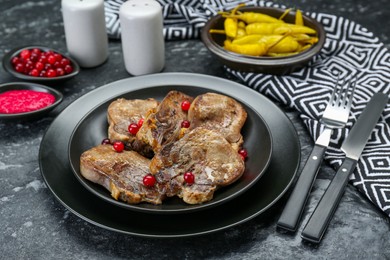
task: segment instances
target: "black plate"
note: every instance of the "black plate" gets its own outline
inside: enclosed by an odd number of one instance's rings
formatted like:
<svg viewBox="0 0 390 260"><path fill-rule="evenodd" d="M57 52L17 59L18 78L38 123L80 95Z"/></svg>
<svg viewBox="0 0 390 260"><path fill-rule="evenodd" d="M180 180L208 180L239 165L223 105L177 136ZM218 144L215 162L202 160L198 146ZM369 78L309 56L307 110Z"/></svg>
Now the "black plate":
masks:
<svg viewBox="0 0 390 260"><path fill-rule="evenodd" d="M80 67L76 61L67 55L59 51L45 46L34 45L22 46L13 49L3 56L3 66L4 70L11 74L13 76L20 79L24 80L45 83L62 81L70 79L77 75L80 71ZM51 78L47 77L36 77L23 74L16 71L13 67L11 63L12 58L19 55L22 50L27 49L32 49L37 48L44 51L52 50L60 54L70 60L71 64L73 67L73 71L70 73L62 76L52 77Z"/></svg>
<svg viewBox="0 0 390 260"><path fill-rule="evenodd" d="M173 86L160 84L160 85L131 91L123 95L114 97L95 108L84 117L76 127L70 138L69 149L69 158L71 167L77 178L89 191L101 198L116 205L129 209L152 213L185 213L196 210L203 209L223 203L237 196L249 188L257 181L258 181L265 171L271 158L272 146L271 134L267 125L259 114L250 106L246 104L244 100L237 99L243 106L247 112L248 116L242 131L245 142L243 146L247 149L249 156L246 162L246 168L242 177L234 183L215 192L214 197L211 201L197 205L191 205L187 204L177 197L165 199L162 205L154 205L147 203L142 203L138 205L132 205L113 199L109 191L101 186L89 181L82 176L80 170L80 157L83 152L101 143L102 139L107 138L108 127L107 118L107 110L110 103L118 98L135 99L141 99L154 98L161 101ZM181 86L179 90L194 97L211 91L215 92L219 91L192 86Z"/></svg>
<svg viewBox="0 0 390 260"><path fill-rule="evenodd" d="M6 120L11 119L21 119L26 120L35 119L42 116L47 113L53 109L62 102L63 98L63 94L60 92L54 89L40 84L24 82L11 82L13 83L0 84L0 93L2 93L11 90L32 90L52 94L55 98L55 102L52 104L41 109L28 112L20 113L8 114L4 114L0 113L0 120L2 119Z"/></svg>
<svg viewBox="0 0 390 260"><path fill-rule="evenodd" d="M86 221L103 228L123 233L146 237L184 237L211 233L237 225L262 214L279 200L291 185L296 175L300 159L300 150L299 141L295 130L289 119L276 105L260 94L242 85L231 81L209 76L187 73L164 73L152 75L135 77L118 81L101 87L81 97L66 108L53 122L46 132L41 142L39 154L40 169L44 180L55 197L70 211ZM80 120L93 108L99 104L111 99L111 97L146 88L170 85L175 89L181 88L185 91L185 85L218 91L227 95L243 100L257 111L264 119L272 131L273 143L271 161L267 170L259 181L251 188L240 196L220 205L204 210L192 212L183 218L183 214L150 214L125 209L102 200L83 187L72 172L68 158L68 145L72 132Z"/></svg>

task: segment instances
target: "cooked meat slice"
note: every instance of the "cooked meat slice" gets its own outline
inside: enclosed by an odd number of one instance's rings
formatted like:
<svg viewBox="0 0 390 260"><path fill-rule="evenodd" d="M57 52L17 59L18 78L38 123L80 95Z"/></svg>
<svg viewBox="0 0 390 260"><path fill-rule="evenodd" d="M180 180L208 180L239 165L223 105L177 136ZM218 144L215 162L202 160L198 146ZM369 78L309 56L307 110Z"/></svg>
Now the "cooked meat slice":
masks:
<svg viewBox="0 0 390 260"><path fill-rule="evenodd" d="M165 97L156 109L154 113L152 113L145 119L143 124L137 134L137 138L146 144L151 146L154 152L159 151L162 146L175 141L179 138L181 127L181 123L185 120L187 120L187 112L182 110L181 103L185 100L192 102L193 98L185 94L178 91L170 91Z"/></svg>
<svg viewBox="0 0 390 260"><path fill-rule="evenodd" d="M147 187L143 185L143 177L149 173L149 168L150 160L133 151L124 151L119 153L115 151L111 145L99 145L86 151L81 155L80 168L81 174L87 179L93 182L101 185L111 192L111 196L117 200L121 200L130 204L137 204L143 202L148 202L154 204L161 204L164 197L164 192L161 191L162 187L158 184L154 187Z"/></svg>
<svg viewBox="0 0 390 260"><path fill-rule="evenodd" d="M215 93L206 93L196 97L192 103L188 112L188 119L191 123L190 130L200 126L212 130L214 130L222 134L234 148L237 152L243 144L243 138L241 134L241 130L247 118L247 113L240 103L233 99L227 96Z"/></svg>
<svg viewBox="0 0 390 260"><path fill-rule="evenodd" d="M159 103L158 101L152 98L147 99L143 100L139 99L128 100L123 98L119 98L111 103L108 108L107 115L109 125L108 132L108 138L112 141L123 141L127 149L134 150L145 156L149 157L153 157L153 152L151 149L151 147L142 143L137 140L135 135L130 134L128 130L128 126L132 123L136 123L142 118L146 118L151 111L157 107Z"/></svg>
<svg viewBox="0 0 390 260"><path fill-rule="evenodd" d="M193 204L197 204L212 200L214 192L217 188L231 184L241 177L245 169L245 164L237 152L225 138L217 132L202 127L198 127L184 135L180 140L165 146L156 154L151 161L150 169L152 174L155 174L157 180L161 183L167 183L166 188L166 196L180 196L186 203ZM191 172L195 177L195 183L191 185L186 184L183 177L185 172Z"/></svg>

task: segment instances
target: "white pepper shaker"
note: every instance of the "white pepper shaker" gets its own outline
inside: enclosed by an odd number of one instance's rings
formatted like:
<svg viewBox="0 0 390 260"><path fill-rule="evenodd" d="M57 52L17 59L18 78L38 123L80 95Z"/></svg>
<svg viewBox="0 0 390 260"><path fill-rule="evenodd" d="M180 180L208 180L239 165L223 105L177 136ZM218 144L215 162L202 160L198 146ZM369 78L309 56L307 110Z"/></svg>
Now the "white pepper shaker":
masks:
<svg viewBox="0 0 390 260"><path fill-rule="evenodd" d="M103 63L108 57L108 38L106 30L104 7L104 0L63 0L61 2L67 48L69 53L79 64L82 67L88 68L97 66Z"/></svg>
<svg viewBox="0 0 390 260"><path fill-rule="evenodd" d="M165 63L165 50L163 32L163 26L162 7L157 1L151 0L130 0L122 4L119 14L120 18L122 48L125 65L127 72L135 76L160 72L163 68Z"/></svg>

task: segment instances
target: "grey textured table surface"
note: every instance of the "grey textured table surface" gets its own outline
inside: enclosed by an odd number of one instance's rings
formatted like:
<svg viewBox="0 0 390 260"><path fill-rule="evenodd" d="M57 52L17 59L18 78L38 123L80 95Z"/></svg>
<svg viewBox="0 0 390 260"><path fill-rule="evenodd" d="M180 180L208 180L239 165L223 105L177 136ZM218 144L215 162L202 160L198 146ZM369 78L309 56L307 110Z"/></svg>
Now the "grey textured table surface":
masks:
<svg viewBox="0 0 390 260"><path fill-rule="evenodd" d="M50 116L31 122L0 122L0 240L1 248L0 259L173 259L315 259L390 259L389 218L380 212L353 187L349 185L321 246L316 246L302 242L299 233L294 235L284 234L276 231L276 222L286 198L282 198L276 205L261 215L241 225L212 234L196 237L176 239L151 239L121 234L97 227L79 218L70 212L56 200L44 183L39 168L38 156L40 141L56 115L69 104L82 95L110 82L129 77L124 68L120 41L109 41L110 56L108 62L97 68L83 70L76 78L56 86L64 94L65 100ZM66 52L65 38L60 10L60 1L42 1L0 0L0 57L15 46L30 44L41 44ZM389 49L390 7L387 0L335 0L331 1L319 0L295 0L279 2L308 11L330 13L353 20L374 33ZM199 40L166 42L166 66L163 72L191 72L226 77L223 68L207 50ZM335 171L325 165L319 175L310 198L303 221L307 220L316 203L326 187ZM283 108L298 132L302 150L302 162L306 159L313 142L295 112ZM18 81L0 68L0 83Z"/></svg>

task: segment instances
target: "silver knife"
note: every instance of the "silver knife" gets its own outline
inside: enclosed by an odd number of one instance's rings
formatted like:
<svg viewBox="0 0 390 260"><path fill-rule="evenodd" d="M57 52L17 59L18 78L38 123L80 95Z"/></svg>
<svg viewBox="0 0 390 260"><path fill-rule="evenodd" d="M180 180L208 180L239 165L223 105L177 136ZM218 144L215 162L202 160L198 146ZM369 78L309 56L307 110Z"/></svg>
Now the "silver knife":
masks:
<svg viewBox="0 0 390 260"><path fill-rule="evenodd" d="M370 136L372 131L375 127L382 112L386 105L388 100L388 96L382 93L376 93L371 99L361 114L344 141L340 149L345 153L346 157L322 197L320 201L302 232L301 237L305 240L316 243L320 242L339 203L349 179L350 175L354 170L362 152Z"/></svg>

